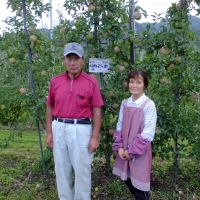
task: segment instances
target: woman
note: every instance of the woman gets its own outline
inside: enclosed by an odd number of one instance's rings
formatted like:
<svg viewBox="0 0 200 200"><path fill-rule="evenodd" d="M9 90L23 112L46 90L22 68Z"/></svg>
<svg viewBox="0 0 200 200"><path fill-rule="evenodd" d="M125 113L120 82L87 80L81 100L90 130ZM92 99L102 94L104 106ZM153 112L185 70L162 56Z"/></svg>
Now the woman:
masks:
<svg viewBox="0 0 200 200"><path fill-rule="evenodd" d="M148 200L149 196L148 192L150 189L150 180L152 157L151 141L154 139L155 130L156 126L157 114L156 110L155 103L151 100L144 94L144 90L148 87L148 77L145 71L139 70L132 70L128 75L128 84L131 95L128 99L123 100L121 104L117 126L114 135L114 142L112 148L117 154L113 170L113 174L120 176L122 180L124 180L130 190L131 194L135 196L136 200Z"/></svg>

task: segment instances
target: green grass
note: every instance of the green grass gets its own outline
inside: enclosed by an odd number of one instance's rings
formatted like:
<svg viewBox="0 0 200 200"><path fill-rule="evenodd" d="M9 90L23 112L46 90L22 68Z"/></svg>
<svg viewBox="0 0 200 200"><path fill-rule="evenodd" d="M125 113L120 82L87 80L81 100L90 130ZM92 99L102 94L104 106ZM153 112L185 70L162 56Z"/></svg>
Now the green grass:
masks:
<svg viewBox="0 0 200 200"><path fill-rule="evenodd" d="M37 132L28 132L24 133L22 137L16 137L14 141L10 143L8 148L0 151L0 200L29 200L58 199L55 184L55 176L53 172L47 172L45 176L42 171L41 156L40 151L39 138ZM8 131L0 131L0 141L5 138L9 136L10 132ZM42 134L42 138L43 148L45 145L45 138ZM45 147L44 149L44 153L46 157L45 152L49 152ZM48 167L48 162L46 164Z"/></svg>
<svg viewBox="0 0 200 200"><path fill-rule="evenodd" d="M42 140L46 170L46 174L43 173L41 161L41 156L38 135L36 131L24 133L21 138L17 136L14 141L9 144L8 148L0 151L0 200L51 200L49 199L58 200L56 187L53 161L52 156L52 152L45 148L45 138L42 132ZM151 190L150 192L152 200L200 200L200 163L191 159L181 159L179 165L178 182L174 187L173 182L173 161L162 160L159 158L154 158L153 162L151 184ZM92 166L92 199L107 200L131 200L133 199L125 185L118 177L107 173L106 160L103 158L96 158ZM0 141L9 136L10 132L8 130L0 131ZM111 168L114 161L112 157L111 162Z"/></svg>

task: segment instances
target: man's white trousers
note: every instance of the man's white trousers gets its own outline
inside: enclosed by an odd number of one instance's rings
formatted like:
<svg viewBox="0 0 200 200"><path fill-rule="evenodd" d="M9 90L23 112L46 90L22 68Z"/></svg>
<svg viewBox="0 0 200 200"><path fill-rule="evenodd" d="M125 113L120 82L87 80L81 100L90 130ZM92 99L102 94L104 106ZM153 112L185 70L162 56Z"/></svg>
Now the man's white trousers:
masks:
<svg viewBox="0 0 200 200"><path fill-rule="evenodd" d="M92 132L92 125L84 124L68 124L60 122L54 120L52 123L53 139L54 143L53 144L53 151L54 157L56 178L58 194L60 200L91 200L91 166L93 159L94 155L89 153L88 145L91 138ZM74 169L75 175L75 183L73 186L72 179L72 169Z"/></svg>

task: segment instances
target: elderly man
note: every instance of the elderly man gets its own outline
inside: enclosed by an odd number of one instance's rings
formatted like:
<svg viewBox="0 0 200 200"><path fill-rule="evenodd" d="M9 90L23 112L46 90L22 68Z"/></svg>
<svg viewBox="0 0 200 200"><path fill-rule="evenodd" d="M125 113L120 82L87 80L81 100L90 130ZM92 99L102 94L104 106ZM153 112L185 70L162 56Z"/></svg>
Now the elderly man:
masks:
<svg viewBox="0 0 200 200"><path fill-rule="evenodd" d="M65 45L64 50L64 64L66 67L66 72L56 76L51 80L49 90L48 97L46 102L47 106L46 111L46 121L47 135L46 142L48 147L53 149L55 168L57 186L59 198L61 200L91 200L91 164L93 160L93 155L99 144L99 136L101 124L101 107L103 103L97 80L88 74L82 71L84 64L84 50L80 44L73 42ZM72 169L75 173L75 183L74 188L72 182Z"/></svg>

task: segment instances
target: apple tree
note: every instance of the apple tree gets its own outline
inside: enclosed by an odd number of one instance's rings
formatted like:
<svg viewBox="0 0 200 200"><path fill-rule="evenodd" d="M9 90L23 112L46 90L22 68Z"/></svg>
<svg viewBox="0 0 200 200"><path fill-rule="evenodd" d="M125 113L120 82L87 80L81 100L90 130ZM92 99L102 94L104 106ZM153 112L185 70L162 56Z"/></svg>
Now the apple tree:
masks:
<svg viewBox="0 0 200 200"><path fill-rule="evenodd" d="M75 41L83 44L86 53L85 58L85 65L84 70L88 72L89 58L110 58L110 69L109 73L103 74L91 74L99 80L99 82L105 105L103 109L103 120L101 134L101 140L99 149L97 152L98 157L106 154L108 161L112 154L111 145L113 141L113 131L115 128L120 104L122 99L126 97L128 93L127 90L127 82L126 77L128 72L131 68L130 55L130 44L134 36L134 31L130 29L129 20L129 3L125 3L125 1L105 0L101 0L97 1L65 1L64 6L67 12L72 16L72 20L64 20L61 18L59 26L53 29L58 32L63 30L61 35L55 34L54 33L53 40L59 43L64 44L71 41ZM141 10L146 14L145 11Z"/></svg>
<svg viewBox="0 0 200 200"><path fill-rule="evenodd" d="M172 155L175 160L175 166L179 165L177 160L182 157L194 157L199 159L199 109L199 37L188 28L190 23L188 13L192 6L191 2L182 1L178 4L174 4L167 10L166 17L161 19L167 23L161 27L163 31L157 32L154 28L155 24L148 24L145 30L141 33L134 31L133 22L148 14L140 7L127 1L107 0L64 1L64 6L71 18L67 20L60 14L58 23L53 29L53 34L51 38L45 30L38 30L36 26L42 12L49 12L49 4L44 5L38 0L26 2L26 10L25 14L27 21L24 27L24 15L19 16L23 4L13 0L9 0L7 5L18 11L15 17L5 20L11 27L0 37L2 54L0 62L2 75L1 80L3 84L1 88L1 107L0 118L2 123L11 125L16 130L23 130L33 117L45 126L43 122L45 115L45 101L50 79L64 70L62 63L63 58L62 53L64 44L74 41L83 44L86 53L84 71L88 72L89 58L110 58L110 64L109 73L101 74L92 74L99 82L104 102L100 145L97 152L98 156L106 156L108 171L110 167L109 161L112 154L111 145L113 141L113 135L118 117L119 108L121 101L129 96L127 81L127 74L132 69L142 69L148 72L151 84L145 94L156 102L158 114L158 120L155 139L153 143L154 154L163 158L168 158ZM31 49L31 63L30 56L27 52L27 46ZM188 155L184 149L189 151Z"/></svg>
<svg viewBox="0 0 200 200"><path fill-rule="evenodd" d="M0 120L2 125L7 126L13 130L13 132L9 137L2 141L0 146L3 147L7 146L10 140L13 140L15 136L21 135L23 130L36 125L34 119L38 119L43 124L45 110L44 105L48 89L48 85L49 77L52 77L53 69L53 60L51 50L51 44L46 34L43 30L37 30L36 26L44 12L48 13L50 8L49 4L43 5L40 0L30 1L7 0L7 6L12 8L12 10L17 14L13 17L8 17L5 21L7 24L7 28L0 37L1 45L0 44L1 52L1 88L0 86L1 94L1 98L0 102L1 106L0 115ZM30 48L30 54L28 54L28 48ZM23 2L25 3L23 7Z"/></svg>
<svg viewBox="0 0 200 200"><path fill-rule="evenodd" d="M135 34L130 28L130 13L126 11L130 5L119 1L102 1L78 2L65 1L66 8L69 12L73 9L74 13L72 22L74 24L66 36L69 37L67 41L74 40L84 42L87 55L86 60L91 57L110 58L111 60L110 73L103 75L103 84L101 88L105 104L105 109L103 114L102 135L99 151L99 155L103 154L108 150L111 152L112 135L115 128L120 104L123 99L129 96L126 77L128 72L134 68L139 68L147 71L150 77L151 83L147 93L156 103L158 111L158 123L155 140L153 144L155 153L163 158L169 158L172 154L175 159L188 156L183 150L189 146L195 135L198 140L199 106L199 70L197 57L198 53L194 48L198 38L189 28L190 21L188 15L189 10L192 9L192 4L184 1L172 5L167 11L166 18L162 21L166 21L166 25L162 27L162 31L158 33L154 30L153 26L149 24L144 32ZM134 42L136 52L146 51L143 60L136 59L136 63L132 63L130 57L130 42ZM135 7L141 12L145 13L141 8ZM198 154L192 154L198 158Z"/></svg>
<svg viewBox="0 0 200 200"><path fill-rule="evenodd" d="M199 88L200 84L199 79L199 60L198 56L200 51L199 44L199 37L189 29L190 22L188 13L191 8L191 4L185 1L181 1L178 3L173 5L167 10L166 17L163 19L166 23L160 32L155 32L153 26L149 24L141 36L142 39L138 45L138 48L142 48L146 50L146 55L142 61L138 62L137 66L146 70L150 76L151 82L148 93L156 103L158 114L158 120L155 139L153 143L153 148L154 154L163 158L168 158L173 157L175 162L174 161L175 172L174 181L177 182L178 164L179 158L193 158L200 159L199 148L197 144L199 141L199 108L199 96L200 92Z"/></svg>

